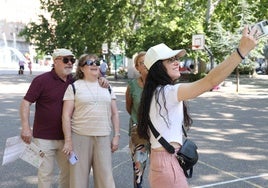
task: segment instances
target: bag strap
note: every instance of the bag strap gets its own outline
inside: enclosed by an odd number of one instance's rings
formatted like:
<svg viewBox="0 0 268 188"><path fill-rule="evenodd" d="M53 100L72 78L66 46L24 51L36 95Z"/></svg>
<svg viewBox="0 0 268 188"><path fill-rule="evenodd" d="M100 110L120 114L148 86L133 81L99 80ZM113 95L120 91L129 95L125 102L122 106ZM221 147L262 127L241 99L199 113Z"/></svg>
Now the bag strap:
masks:
<svg viewBox="0 0 268 188"><path fill-rule="evenodd" d="M108 89L108 90L111 95L112 90L110 85L109 84Z"/></svg>
<svg viewBox="0 0 268 188"><path fill-rule="evenodd" d="M149 126L152 132L155 137L168 152L172 154L175 153L175 148L166 141L159 133L155 128L152 123L150 119L149 122Z"/></svg>
<svg viewBox="0 0 268 188"><path fill-rule="evenodd" d="M150 119L149 121L149 126L154 136L168 152L173 154L174 152L175 154L175 148L166 141L155 128L152 123ZM187 137L186 131L183 125L182 127L185 137Z"/></svg>
<svg viewBox="0 0 268 188"><path fill-rule="evenodd" d="M74 95L75 95L76 91L74 84L75 83L71 83Z"/></svg>
<svg viewBox="0 0 268 188"><path fill-rule="evenodd" d="M182 125L183 132L185 136L186 138L187 136L187 135L184 125Z"/></svg>

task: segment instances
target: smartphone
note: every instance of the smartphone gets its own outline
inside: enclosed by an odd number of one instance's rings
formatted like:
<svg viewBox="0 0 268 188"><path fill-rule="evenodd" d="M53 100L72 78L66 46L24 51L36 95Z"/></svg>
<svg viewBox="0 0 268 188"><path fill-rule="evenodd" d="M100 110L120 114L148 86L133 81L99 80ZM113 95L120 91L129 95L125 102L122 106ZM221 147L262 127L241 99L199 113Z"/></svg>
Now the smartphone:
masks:
<svg viewBox="0 0 268 188"><path fill-rule="evenodd" d="M75 164L78 162L78 159L75 153L73 152L72 151L69 157L69 160L70 164L74 165Z"/></svg>
<svg viewBox="0 0 268 188"><path fill-rule="evenodd" d="M259 22L254 25L250 27L250 30L254 28L254 27L256 28L258 32L257 33L257 39L259 39L267 35L268 35L268 20L264 20L260 22Z"/></svg>

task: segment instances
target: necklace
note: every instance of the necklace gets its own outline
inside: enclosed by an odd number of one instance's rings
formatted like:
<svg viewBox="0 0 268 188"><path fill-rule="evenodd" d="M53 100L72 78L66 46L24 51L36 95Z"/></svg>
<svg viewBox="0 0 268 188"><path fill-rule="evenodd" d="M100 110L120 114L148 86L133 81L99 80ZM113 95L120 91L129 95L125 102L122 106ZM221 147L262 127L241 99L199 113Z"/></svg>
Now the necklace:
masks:
<svg viewBox="0 0 268 188"><path fill-rule="evenodd" d="M94 84L93 82L90 90L90 86L89 88L88 84L84 79L84 82L86 86L86 87L88 90L90 94L90 97L92 97L92 100L89 101L95 105L99 104L98 103L98 87L96 84L94 88L93 85L94 87L93 83ZM96 91L96 93L94 92L92 91Z"/></svg>

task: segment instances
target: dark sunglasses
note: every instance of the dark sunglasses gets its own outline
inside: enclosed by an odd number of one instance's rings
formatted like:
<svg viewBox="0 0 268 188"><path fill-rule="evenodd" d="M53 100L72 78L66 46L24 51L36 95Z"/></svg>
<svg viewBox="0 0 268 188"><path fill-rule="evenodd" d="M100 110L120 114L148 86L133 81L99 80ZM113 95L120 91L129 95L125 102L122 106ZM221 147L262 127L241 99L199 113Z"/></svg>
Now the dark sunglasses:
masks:
<svg viewBox="0 0 268 188"><path fill-rule="evenodd" d="M83 65L83 66L87 65L88 66L93 66L94 63L96 66L100 66L100 62L97 60L92 61L94 60L87 60Z"/></svg>
<svg viewBox="0 0 268 188"><path fill-rule="evenodd" d="M62 60L63 63L66 64L70 61L73 65L74 64L76 60L74 60L76 59L72 57L68 58L69 57L63 57Z"/></svg>

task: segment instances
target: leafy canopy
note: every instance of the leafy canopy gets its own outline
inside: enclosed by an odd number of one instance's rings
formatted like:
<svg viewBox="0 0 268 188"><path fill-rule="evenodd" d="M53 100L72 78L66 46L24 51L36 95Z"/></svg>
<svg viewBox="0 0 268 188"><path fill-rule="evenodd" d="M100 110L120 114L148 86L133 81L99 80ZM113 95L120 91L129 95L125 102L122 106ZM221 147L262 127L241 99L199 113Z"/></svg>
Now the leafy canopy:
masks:
<svg viewBox="0 0 268 188"><path fill-rule="evenodd" d="M34 44L39 52L50 53L56 48L63 47L72 49L78 55L87 52L100 54L102 43L108 43L110 48L112 42L116 42L124 52L126 56L131 57L135 53L142 50L146 50L151 46L163 42L172 48L185 48L190 56L198 55L207 58L206 52L192 52L191 47L193 34L205 33L206 43L215 54L218 59L224 58L237 44L242 27L246 24L251 24L268 18L268 5L266 0L204 0L139 0L78 0L74 1L70 0L41 0L41 9L47 12L49 16L40 15L37 23L30 23L21 33L28 41Z"/></svg>

